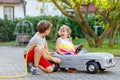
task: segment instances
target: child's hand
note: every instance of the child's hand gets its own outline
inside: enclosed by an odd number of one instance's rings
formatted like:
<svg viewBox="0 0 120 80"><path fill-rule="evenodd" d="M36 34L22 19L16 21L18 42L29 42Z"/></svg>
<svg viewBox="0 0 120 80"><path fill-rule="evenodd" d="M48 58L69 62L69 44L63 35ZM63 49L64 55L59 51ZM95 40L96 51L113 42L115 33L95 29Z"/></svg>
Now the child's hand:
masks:
<svg viewBox="0 0 120 80"><path fill-rule="evenodd" d="M57 54L57 52L52 52L53 54Z"/></svg>
<svg viewBox="0 0 120 80"><path fill-rule="evenodd" d="M61 52L57 52L59 51L55 52L56 54L65 55Z"/></svg>
<svg viewBox="0 0 120 80"><path fill-rule="evenodd" d="M63 53L59 53L61 55L65 55Z"/></svg>

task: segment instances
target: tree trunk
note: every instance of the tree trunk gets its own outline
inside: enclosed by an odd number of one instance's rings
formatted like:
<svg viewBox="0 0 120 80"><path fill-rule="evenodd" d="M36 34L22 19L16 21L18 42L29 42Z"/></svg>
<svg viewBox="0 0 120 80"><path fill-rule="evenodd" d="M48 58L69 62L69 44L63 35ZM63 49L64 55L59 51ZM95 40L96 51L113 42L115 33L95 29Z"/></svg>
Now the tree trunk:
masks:
<svg viewBox="0 0 120 80"><path fill-rule="evenodd" d="M113 28L113 26L114 26L112 22L110 20L109 24L110 23L108 27L108 29L107 27L101 35L99 39L99 44L98 42L99 47L102 47L103 42L106 37L110 32Z"/></svg>
<svg viewBox="0 0 120 80"><path fill-rule="evenodd" d="M115 25L113 26L115 27L111 30L109 38L109 42L108 46L111 47L113 46L115 38L117 31L117 26Z"/></svg>
<svg viewBox="0 0 120 80"><path fill-rule="evenodd" d="M89 47L95 47L95 46L93 42L89 32L90 30L87 28L91 27L85 23L87 22L81 22L77 21L81 26L82 31L88 43ZM93 34L95 33L91 30L91 31ZM88 30L89 30L89 31L88 32Z"/></svg>
<svg viewBox="0 0 120 80"><path fill-rule="evenodd" d="M94 44L89 34L82 29L82 31L88 43L89 47L94 47Z"/></svg>

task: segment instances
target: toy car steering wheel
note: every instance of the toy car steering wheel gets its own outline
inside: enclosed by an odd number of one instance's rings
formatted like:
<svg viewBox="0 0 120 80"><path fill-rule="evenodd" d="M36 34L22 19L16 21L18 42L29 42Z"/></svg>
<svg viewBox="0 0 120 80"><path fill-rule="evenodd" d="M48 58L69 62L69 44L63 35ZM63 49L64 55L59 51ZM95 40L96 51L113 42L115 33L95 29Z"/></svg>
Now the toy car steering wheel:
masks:
<svg viewBox="0 0 120 80"><path fill-rule="evenodd" d="M75 52L77 53L82 49L83 45L84 44L80 44L77 48Z"/></svg>

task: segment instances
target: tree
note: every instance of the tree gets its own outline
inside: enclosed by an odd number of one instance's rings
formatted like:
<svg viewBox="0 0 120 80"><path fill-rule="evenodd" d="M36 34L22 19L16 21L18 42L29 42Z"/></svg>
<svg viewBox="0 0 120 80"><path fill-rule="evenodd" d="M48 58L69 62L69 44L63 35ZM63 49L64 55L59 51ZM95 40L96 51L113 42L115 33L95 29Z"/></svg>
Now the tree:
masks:
<svg viewBox="0 0 120 80"><path fill-rule="evenodd" d="M84 35L87 40L90 47L102 47L103 42L104 40L107 36L112 30L112 29L117 27L117 26L113 24L118 24L118 16L120 16L120 12L117 10L120 9L120 1L118 0L51 0L57 8L61 11L63 15L67 16L73 19L80 24L82 31ZM93 30L89 25L87 19L86 21L86 16L82 15L81 8L82 10L82 6L83 4L87 5L91 4L91 3L95 5L96 7L96 13L102 16L103 18L104 16L105 21L106 19L108 23L109 24L104 26L104 30L102 34L99 36L97 36ZM74 12L74 14L70 14L66 12L68 11L65 9L72 9ZM86 13L87 15L87 11L86 9ZM92 39L93 37L93 41Z"/></svg>
<svg viewBox="0 0 120 80"><path fill-rule="evenodd" d="M120 11L119 13L120 9L120 5L118 5L117 4L116 9L113 13L113 18L115 19L113 19L115 23L112 30L110 31L109 40L109 47L112 47L114 43L116 34L117 34L118 31L119 33L120 22L119 17L120 19ZM118 0L118 1L119 1L120 0Z"/></svg>

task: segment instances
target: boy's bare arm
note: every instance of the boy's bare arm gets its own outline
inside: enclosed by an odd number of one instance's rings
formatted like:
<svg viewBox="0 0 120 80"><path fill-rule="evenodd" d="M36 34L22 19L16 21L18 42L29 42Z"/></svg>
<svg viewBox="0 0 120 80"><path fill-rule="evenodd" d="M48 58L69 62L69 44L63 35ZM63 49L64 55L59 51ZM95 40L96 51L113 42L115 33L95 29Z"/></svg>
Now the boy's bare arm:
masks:
<svg viewBox="0 0 120 80"><path fill-rule="evenodd" d="M48 45L46 40L45 45L45 49L48 50Z"/></svg>

